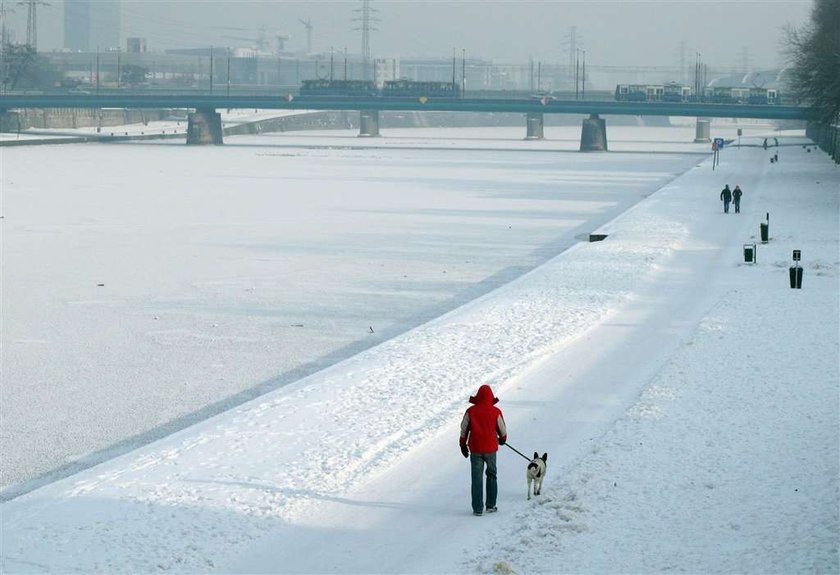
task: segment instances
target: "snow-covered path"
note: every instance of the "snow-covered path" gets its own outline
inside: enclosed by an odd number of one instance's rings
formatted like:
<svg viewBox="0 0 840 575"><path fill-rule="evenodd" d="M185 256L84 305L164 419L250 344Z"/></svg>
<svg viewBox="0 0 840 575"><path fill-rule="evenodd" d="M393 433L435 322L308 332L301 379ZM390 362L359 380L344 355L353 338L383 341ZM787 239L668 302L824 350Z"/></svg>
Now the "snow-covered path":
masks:
<svg viewBox="0 0 840 575"><path fill-rule="evenodd" d="M703 318L726 292L727 276L742 271L732 268L741 256L741 238L748 237L762 203L768 171L761 152L747 152L717 175L725 181L737 181L754 192L744 213L721 222L722 214L708 208L708 173L697 170L676 181L645 203L601 230L615 243L635 245L639 253L656 245L668 247L667 253L645 256L657 262L651 266L638 261L633 267L643 271L632 296L595 326L560 344L556 351L505 381L497 393L502 397L512 443L522 451L551 452L552 479L587 454L610 425L638 398L639 394L694 333ZM464 549L479 549L495 533L508 531L514 540L529 523L525 498L524 461L507 449L500 452L500 505L505 513L516 512L522 525L496 515L476 521L469 509L468 466L456 453L457 420L412 452L386 473L341 497L324 496L319 505L293 526L283 526L266 544L223 566L222 571L279 573L400 573L457 572L481 565L480 558L465 562ZM549 266L562 266L567 259L592 265L591 255L608 244L583 246L559 257ZM586 571L585 563L558 569L556 564L535 562L525 572ZM550 283L528 275L515 284ZM525 554L539 544L522 537ZM613 570L627 562L604 563L600 569ZM643 225L645 219L655 214L656 228ZM636 569L647 570L655 565L640 563ZM483 571L491 571L502 562L484 566ZM716 541L705 552L713 555ZM545 269L530 274L539 277Z"/></svg>
<svg viewBox="0 0 840 575"><path fill-rule="evenodd" d="M771 166L760 148L732 151L715 173L704 162L603 228L607 241L578 245L510 284L436 320L292 385L131 453L3 505L2 571L207 572L580 572L673 570L702 571L837 571L838 174L825 157L794 147L784 150L785 164ZM549 452L549 477L542 497L525 502L524 461L507 449L500 453L500 513L478 519L468 511L468 469L456 446L457 425L469 395L484 381L494 386L508 421L511 444L523 451ZM741 244L754 241L766 210L772 212L771 244L759 247L757 266L742 264ZM742 215L722 215L716 195L724 182L740 184L746 193ZM806 290L789 290L786 276L790 247L803 249ZM706 509L729 521L723 531Z"/></svg>

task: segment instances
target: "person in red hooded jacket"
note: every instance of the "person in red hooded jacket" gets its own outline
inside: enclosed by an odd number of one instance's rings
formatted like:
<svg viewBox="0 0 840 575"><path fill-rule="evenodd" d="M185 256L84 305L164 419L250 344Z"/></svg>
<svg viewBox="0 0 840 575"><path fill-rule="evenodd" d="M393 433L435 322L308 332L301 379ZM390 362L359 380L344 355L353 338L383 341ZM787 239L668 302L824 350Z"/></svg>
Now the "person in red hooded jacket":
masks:
<svg viewBox="0 0 840 575"><path fill-rule="evenodd" d="M460 426L460 449L465 458L469 457L471 465L471 483L472 505L474 515L481 516L484 511L484 487L482 483L482 475L486 474L486 512L496 512L497 486L497 476L496 455L499 445L504 445L508 436L502 411L494 405L500 400L495 397L490 386L485 384L480 387L476 395L468 399L473 405L467 409Z"/></svg>

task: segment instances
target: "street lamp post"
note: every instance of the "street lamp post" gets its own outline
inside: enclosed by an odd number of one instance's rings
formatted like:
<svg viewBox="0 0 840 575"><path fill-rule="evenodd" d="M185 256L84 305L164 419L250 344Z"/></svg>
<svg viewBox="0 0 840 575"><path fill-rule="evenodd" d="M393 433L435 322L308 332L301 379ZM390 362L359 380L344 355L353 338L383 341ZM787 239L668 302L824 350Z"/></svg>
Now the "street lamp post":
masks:
<svg viewBox="0 0 840 575"><path fill-rule="evenodd" d="M453 47L452 73L452 79L453 91L456 85L456 71L457 55L456 48Z"/></svg>
<svg viewBox="0 0 840 575"><path fill-rule="evenodd" d="M701 100L703 95L701 92L702 84L702 72L701 74L702 66L701 53L696 51L695 72L695 80L694 85L695 95L699 101Z"/></svg>
<svg viewBox="0 0 840 575"><path fill-rule="evenodd" d="M586 52L587 51L583 50L583 54L582 75L581 79L582 89L582 99L586 100L585 99L585 91L586 69Z"/></svg>
<svg viewBox="0 0 840 575"><path fill-rule="evenodd" d="M462 75L461 79L462 83L462 91L461 89L462 97L465 93L466 83L465 75L466 71L466 63L465 48L462 48Z"/></svg>

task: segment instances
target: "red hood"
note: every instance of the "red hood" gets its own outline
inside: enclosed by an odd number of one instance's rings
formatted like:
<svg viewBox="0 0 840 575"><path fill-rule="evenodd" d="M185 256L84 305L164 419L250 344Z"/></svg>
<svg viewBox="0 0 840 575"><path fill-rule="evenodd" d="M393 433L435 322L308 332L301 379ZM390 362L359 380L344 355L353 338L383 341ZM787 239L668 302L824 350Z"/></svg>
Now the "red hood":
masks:
<svg viewBox="0 0 840 575"><path fill-rule="evenodd" d="M499 401L499 399L495 397L490 386L485 384L480 387L476 395L469 398L469 402L476 405L485 404L493 405Z"/></svg>

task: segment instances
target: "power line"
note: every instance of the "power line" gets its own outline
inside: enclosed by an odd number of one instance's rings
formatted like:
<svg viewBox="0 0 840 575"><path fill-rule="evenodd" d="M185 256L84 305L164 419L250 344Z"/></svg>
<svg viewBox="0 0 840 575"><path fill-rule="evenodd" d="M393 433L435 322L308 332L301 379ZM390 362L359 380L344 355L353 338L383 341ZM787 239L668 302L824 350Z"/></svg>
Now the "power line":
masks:
<svg viewBox="0 0 840 575"><path fill-rule="evenodd" d="M215 34L204 29L196 29L194 23L183 20L168 18L164 20L149 15L142 9L136 9L125 5L122 12L123 18L122 28L125 36L132 36L147 37L161 43L170 44L176 46L183 46L187 43L192 42L198 45L208 45L213 42L207 36L215 37ZM155 31L151 34L147 33L150 28Z"/></svg>

